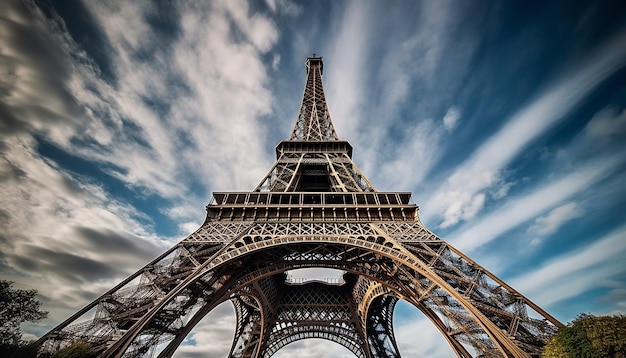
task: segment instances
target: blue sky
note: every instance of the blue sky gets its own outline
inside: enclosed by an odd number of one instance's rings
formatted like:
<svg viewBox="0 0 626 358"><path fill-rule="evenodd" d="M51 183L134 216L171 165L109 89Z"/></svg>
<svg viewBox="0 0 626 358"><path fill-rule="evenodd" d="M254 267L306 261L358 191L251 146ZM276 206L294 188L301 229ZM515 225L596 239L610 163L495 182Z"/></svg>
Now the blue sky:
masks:
<svg viewBox="0 0 626 358"><path fill-rule="evenodd" d="M344 1L293 2L288 0L187 2L149 1L11 1L0 1L0 278L13 280L19 288L36 288L50 317L40 324L25 326L30 338L43 333L200 226L212 191L253 190L274 161L274 144L289 137L299 108L305 78L304 59L314 53L325 57L324 85L336 132L354 146L354 161L378 190L411 191L426 226L566 323L582 312L601 314L626 313L626 46L626 3L619 1ZM401 352L406 356L448 357L453 354L430 323L412 308L402 304L396 311L395 326ZM232 308L223 304L196 328L177 357L225 357L232 334ZM290 344L275 356L350 356L337 344L314 340Z"/></svg>

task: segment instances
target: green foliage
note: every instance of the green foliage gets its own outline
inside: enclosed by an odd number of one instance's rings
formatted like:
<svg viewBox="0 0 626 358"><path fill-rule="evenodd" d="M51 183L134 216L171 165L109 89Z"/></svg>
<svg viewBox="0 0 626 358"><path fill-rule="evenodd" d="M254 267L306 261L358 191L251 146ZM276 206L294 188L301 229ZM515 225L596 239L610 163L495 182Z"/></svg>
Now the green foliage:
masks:
<svg viewBox="0 0 626 358"><path fill-rule="evenodd" d="M571 323L567 326L560 329L545 347L542 357L547 358L599 358L603 357L626 358L626 316L621 315L596 317L589 314L581 314Z"/></svg>
<svg viewBox="0 0 626 358"><path fill-rule="evenodd" d="M59 350L53 355L53 358L89 358L96 357L96 354L92 353L90 349L91 345L87 343L81 342L74 342L69 346Z"/></svg>

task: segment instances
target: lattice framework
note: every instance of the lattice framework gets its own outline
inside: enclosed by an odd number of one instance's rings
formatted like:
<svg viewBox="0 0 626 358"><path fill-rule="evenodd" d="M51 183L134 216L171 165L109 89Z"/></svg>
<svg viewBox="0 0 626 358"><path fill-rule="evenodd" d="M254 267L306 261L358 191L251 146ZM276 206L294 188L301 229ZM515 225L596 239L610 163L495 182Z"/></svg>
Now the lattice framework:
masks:
<svg viewBox="0 0 626 358"><path fill-rule="evenodd" d="M366 332L368 323L365 312L372 316L372 302L381 297L400 297L416 305L459 347L467 343L478 351L496 356L503 350L517 352L526 350L536 354L556 327L545 321L530 318L527 312L538 308L519 293L495 280L495 276L457 252L418 223L369 223L267 222L252 224L222 247L211 242L198 243L197 235L211 230L206 225L180 244L169 255L143 268L139 285L117 289L96 301L97 315L88 325L68 326L57 334L91 341L96 345L108 346L108 340L117 333L129 337L130 323L147 321L124 346L125 356L144 355L158 343L169 341L185 330L185 318L195 308L207 306L214 307L225 300L233 300L238 313L238 332L236 342L260 322L264 309L271 316L276 308L276 289L270 290L267 279L292 269L311 267L335 268L358 274L367 289L369 293L351 294L363 305L355 310L363 316L358 323ZM364 344L333 327L331 336L344 337L337 341L360 356ZM319 327L315 332L290 328L295 334L279 347L296 339L325 336ZM385 341L393 341L392 326L385 326L388 331L376 332ZM229 292L242 292L257 299L245 303ZM278 340L270 335L268 342L273 342L265 356L270 356L277 350ZM232 356L253 356L250 349L239 351L234 349ZM399 241L392 238L402 231L410 239ZM316 301L316 296L306 295L300 297L305 303ZM509 336L514 337L519 349L506 344ZM251 290L243 288L265 282L262 289ZM232 232L237 232L243 223L232 223ZM308 311L291 310L293 314L306 316ZM150 319L145 318L149 312L161 312ZM384 322L391 324L388 308ZM370 322L370 330L382 326ZM214 223L222 229L225 223ZM351 311L343 310L344 318ZM348 327L353 327L355 323L351 320ZM372 342L382 341L369 337Z"/></svg>
<svg viewBox="0 0 626 358"><path fill-rule="evenodd" d="M323 338L342 345L359 357L399 357L392 324L394 306L401 299L411 303L430 319L459 357L537 357L547 340L561 324L538 306L424 227L417 214L417 206L410 203L410 193L377 191L351 160L352 146L337 137L328 111L321 81L322 60L314 57L307 60L307 80L301 108L290 140L279 143L276 149L277 161L253 192L216 193L207 208L207 219L201 227L178 244L84 308L40 339L43 357L77 340L89 342L95 352L106 357L170 357L197 323L219 304L229 300L235 307L237 325L229 357L270 357L285 345L302 339ZM298 284L285 279L290 270L315 267L338 269L346 272L341 283L317 282Z"/></svg>

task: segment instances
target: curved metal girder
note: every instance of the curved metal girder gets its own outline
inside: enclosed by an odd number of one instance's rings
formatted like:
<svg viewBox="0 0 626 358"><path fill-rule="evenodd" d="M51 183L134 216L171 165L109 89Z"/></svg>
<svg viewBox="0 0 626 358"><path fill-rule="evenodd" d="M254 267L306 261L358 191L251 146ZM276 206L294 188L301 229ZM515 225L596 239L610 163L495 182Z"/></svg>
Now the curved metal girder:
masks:
<svg viewBox="0 0 626 358"><path fill-rule="evenodd" d="M367 340L372 356L376 358L399 358L400 354L397 347L393 331L393 310L399 298L387 295L382 295L374 299L367 312L367 328L366 326Z"/></svg>
<svg viewBox="0 0 626 358"><path fill-rule="evenodd" d="M159 342L176 337L186 329L174 320L183 317L230 281L231 286L239 282L251 282L259 276L275 270L266 265L269 261L282 266L283 271L300 267L326 267L349 271L378 281L435 314L445 318L446 328L440 328L457 353L462 345L454 342L469 344L479 351L498 350L508 352L514 345L525 352L536 352L545 344L543 339L554 331L554 326L546 322L529 318L525 313L527 299L508 288L483 282L481 268L459 256L444 242L421 231L421 225L386 226L363 223L285 223L277 222L248 224L245 230L236 229L237 237L210 257L204 256L207 251L200 241L189 241L188 245L200 245L184 250L198 259L191 260L184 254L177 255L174 260L158 264L148 270L147 287L155 286L159 289L147 296L141 290L133 289L131 293L114 293L120 303L108 308L112 303L103 301L99 303L106 315L99 321L119 325L116 317L128 316L136 321L155 319L156 312L164 310L169 312L169 316L163 315L150 329L160 336ZM410 237L425 237L425 240L402 243L392 239L401 231ZM119 330L113 326L110 334L99 327L100 340L110 341ZM122 336L137 335L146 328L123 327ZM146 306L129 306L123 303L130 302L146 302ZM247 265L258 266L255 272L242 270ZM262 257L249 261L246 257L262 253ZM189 299L202 297L201 303ZM510 298L515 298L509 306L506 301ZM133 307L141 309L134 314ZM234 223L233 229L242 225ZM162 302L170 302L167 308Z"/></svg>
<svg viewBox="0 0 626 358"><path fill-rule="evenodd" d="M256 357L260 348L263 328L263 321L262 308L257 300L248 296L239 296L231 299L235 308L237 320L235 335L229 357L237 358L250 357Z"/></svg>
<svg viewBox="0 0 626 358"><path fill-rule="evenodd" d="M473 347L479 354L524 357L540 352L548 337L561 323L495 276L425 228L417 215L417 207L403 193L378 193L352 161L352 147L348 142L338 140L327 106L321 78L323 65L321 57L307 58L307 80L299 114L290 140L281 142L276 149L277 161L253 193L222 193L207 208L207 218L201 227L175 247L102 296L39 340L46 354L77 340L87 340L101 356L111 357L151 355L158 344L171 340L160 356L169 357L195 325L219 303L231 298L237 312L237 326L231 356L268 357L283 346L295 340L319 336L342 344L359 356L399 356L393 335L391 312L397 298L405 299L424 313L445 337L459 357L471 357L465 345ZM324 306L326 302L285 303L275 289L281 274L288 270L308 267L329 267L357 275L358 281L350 281L351 295L344 293L335 311L327 317L310 307L312 303ZM90 309L95 309L95 316L86 322L73 323ZM337 199L323 203L315 198L330 198L327 193L354 193L331 196ZM544 320L530 318L528 311L533 311ZM313 294L302 291L300 298L313 298ZM281 192L271 197L260 191ZM315 319L301 319L308 313ZM303 199L292 203L291 197Z"/></svg>
<svg viewBox="0 0 626 358"><path fill-rule="evenodd" d="M261 262L265 264L288 261L288 267L282 269L314 266L343 269L363 275L382 283L403 296L423 296L421 303L444 314L448 314L448 329L464 332L466 337L473 337L477 335L492 342L494 347L504 355L524 356L528 355L509 338L496 323L491 321L476 305L458 292L443 278L430 269L422 262L400 246L395 247L383 244L375 244L361 240L351 240L341 237L275 237L243 247L237 247L233 244L219 256L202 266L182 284L133 327L125 337L116 343L107 354L118 356L123 352L151 321L177 297L186 295L185 290L202 277L204 284L216 285L220 282L217 278L230 277L228 286L234 287L246 275L240 272L245 262ZM441 307L453 307L455 316L449 311L441 310ZM218 268L224 268L220 275L211 272ZM490 347L477 345L477 348L490 351ZM430 292L447 294L439 296L428 294ZM469 344L476 344L479 339L469 340ZM267 272L259 267L256 272ZM434 284L440 292L432 290ZM443 302L444 298L455 301ZM454 340L461 336L455 335ZM364 259L368 255L372 258Z"/></svg>

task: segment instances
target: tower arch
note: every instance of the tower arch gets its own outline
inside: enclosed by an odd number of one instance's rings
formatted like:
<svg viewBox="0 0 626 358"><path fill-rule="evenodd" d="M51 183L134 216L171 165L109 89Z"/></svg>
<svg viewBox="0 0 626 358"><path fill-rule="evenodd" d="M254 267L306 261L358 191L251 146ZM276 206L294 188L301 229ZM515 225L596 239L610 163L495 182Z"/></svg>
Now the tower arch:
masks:
<svg viewBox="0 0 626 358"><path fill-rule="evenodd" d="M307 77L301 106L291 137L276 145L276 162L254 190L249 192L214 192L203 225L165 253L151 262L42 337L40 356L47 356L76 340L90 343L94 352L103 357L135 357L154 356L156 346L168 343L158 357L170 357L189 333L205 315L227 300L234 304L237 317L230 357L270 357L288 344L307 338L323 338L342 345L359 357L400 357L393 330L393 310L399 299L409 302L422 312L438 329L459 357L472 357L466 346L472 347L480 356L537 357L549 338L561 324L537 305L426 228L419 219L417 207L408 192L378 192L352 160L352 145L338 137L328 110L321 80L323 64L322 57L309 57L306 62ZM290 270L317 267L346 271L343 283L318 282L296 283L287 281L284 274ZM94 308L96 313L92 319L79 323L81 314Z"/></svg>

